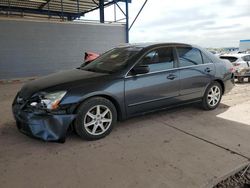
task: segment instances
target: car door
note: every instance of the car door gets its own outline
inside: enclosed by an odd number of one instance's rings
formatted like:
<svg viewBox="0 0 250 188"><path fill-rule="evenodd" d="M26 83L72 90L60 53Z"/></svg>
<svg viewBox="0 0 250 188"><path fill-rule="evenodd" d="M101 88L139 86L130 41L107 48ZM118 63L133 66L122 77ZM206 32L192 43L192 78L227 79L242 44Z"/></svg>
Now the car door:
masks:
<svg viewBox="0 0 250 188"><path fill-rule="evenodd" d="M178 46L176 47L178 59L179 64L178 65L180 72L180 95L182 100L187 100L202 97L203 94L205 89L212 80L214 75L215 75L215 67L213 62L202 52L198 49L193 47L187 46Z"/></svg>
<svg viewBox="0 0 250 188"><path fill-rule="evenodd" d="M149 68L149 72L144 74L140 74L134 75L130 73L128 75L125 79L125 98L126 108L128 116L132 116L144 112L162 108L168 104L172 103L179 94L179 72L176 68L177 64L174 56L173 47L162 47L160 48L154 49L143 55L141 59L135 66L142 65L147 65Z"/></svg>

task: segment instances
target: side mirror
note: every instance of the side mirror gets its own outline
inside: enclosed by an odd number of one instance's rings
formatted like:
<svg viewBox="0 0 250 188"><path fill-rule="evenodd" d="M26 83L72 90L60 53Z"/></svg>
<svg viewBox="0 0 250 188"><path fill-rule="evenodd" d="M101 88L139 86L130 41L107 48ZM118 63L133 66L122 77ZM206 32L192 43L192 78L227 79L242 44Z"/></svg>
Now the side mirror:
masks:
<svg viewBox="0 0 250 188"><path fill-rule="evenodd" d="M142 65L138 66L135 66L132 70L132 74L135 75L140 74L144 74L149 72L149 66L147 65Z"/></svg>

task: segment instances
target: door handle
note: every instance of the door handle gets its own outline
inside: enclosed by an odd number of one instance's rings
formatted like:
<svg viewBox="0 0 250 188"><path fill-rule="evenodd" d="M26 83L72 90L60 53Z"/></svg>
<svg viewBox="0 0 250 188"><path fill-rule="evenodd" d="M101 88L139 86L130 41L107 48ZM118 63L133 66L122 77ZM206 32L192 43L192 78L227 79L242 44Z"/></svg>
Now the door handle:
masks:
<svg viewBox="0 0 250 188"><path fill-rule="evenodd" d="M167 79L174 80L177 76L173 74L171 74L167 76Z"/></svg>
<svg viewBox="0 0 250 188"><path fill-rule="evenodd" d="M208 66L207 69L206 67L204 71L208 73L212 71Z"/></svg>

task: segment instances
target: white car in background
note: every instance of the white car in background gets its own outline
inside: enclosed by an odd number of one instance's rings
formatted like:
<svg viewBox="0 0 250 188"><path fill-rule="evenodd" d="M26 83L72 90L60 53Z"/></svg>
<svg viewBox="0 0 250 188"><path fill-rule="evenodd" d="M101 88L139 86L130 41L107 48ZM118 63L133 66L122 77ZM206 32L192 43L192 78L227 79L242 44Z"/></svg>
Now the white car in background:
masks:
<svg viewBox="0 0 250 188"><path fill-rule="evenodd" d="M228 60L233 64L235 73L235 77L237 78L239 82L243 82L244 80L244 78L248 78L248 82L250 82L250 54L240 53L236 54L224 54L220 56L221 59Z"/></svg>

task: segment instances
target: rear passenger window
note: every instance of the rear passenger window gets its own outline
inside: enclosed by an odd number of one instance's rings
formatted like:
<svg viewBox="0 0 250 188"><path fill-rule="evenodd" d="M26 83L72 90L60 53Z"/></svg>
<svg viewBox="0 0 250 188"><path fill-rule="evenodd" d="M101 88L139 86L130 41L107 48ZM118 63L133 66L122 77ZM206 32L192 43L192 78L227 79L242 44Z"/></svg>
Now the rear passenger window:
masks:
<svg viewBox="0 0 250 188"><path fill-rule="evenodd" d="M148 65L149 67L150 72L154 72L157 71L166 70L174 68L174 63L173 50L172 48L164 47L165 48L160 48L152 51L145 55L139 64L144 65Z"/></svg>
<svg viewBox="0 0 250 188"><path fill-rule="evenodd" d="M211 58L207 58L209 57L205 54L201 52L203 60L204 65L205 64L211 63L213 62L209 59Z"/></svg>
<svg viewBox="0 0 250 188"><path fill-rule="evenodd" d="M197 48L187 47L177 47L178 56L179 56L180 67L192 66L201 64L203 63L201 54L200 50L196 49Z"/></svg>

